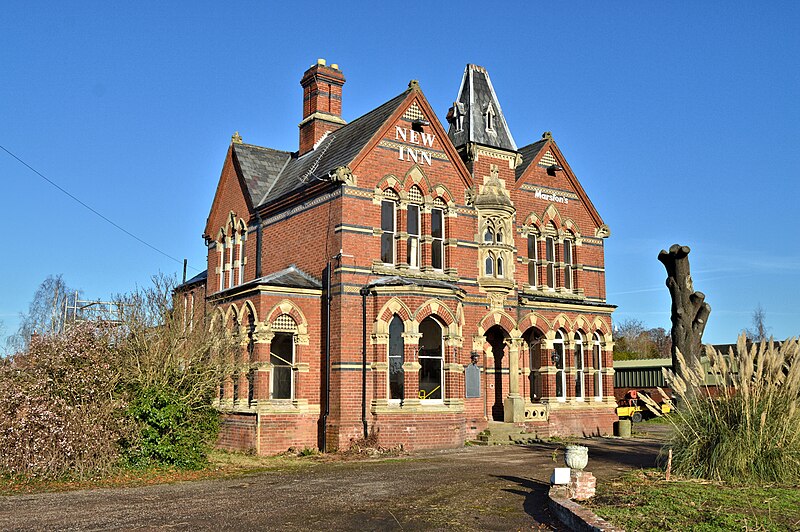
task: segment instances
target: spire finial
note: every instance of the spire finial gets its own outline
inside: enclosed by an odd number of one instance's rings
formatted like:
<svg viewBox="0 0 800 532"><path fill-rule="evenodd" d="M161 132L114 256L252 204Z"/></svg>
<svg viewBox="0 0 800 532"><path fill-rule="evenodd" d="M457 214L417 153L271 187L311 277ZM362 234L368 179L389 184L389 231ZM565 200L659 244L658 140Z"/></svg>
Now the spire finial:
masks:
<svg viewBox="0 0 800 532"><path fill-rule="evenodd" d="M240 144L242 144L242 138L238 131L235 131L231 138L231 143Z"/></svg>

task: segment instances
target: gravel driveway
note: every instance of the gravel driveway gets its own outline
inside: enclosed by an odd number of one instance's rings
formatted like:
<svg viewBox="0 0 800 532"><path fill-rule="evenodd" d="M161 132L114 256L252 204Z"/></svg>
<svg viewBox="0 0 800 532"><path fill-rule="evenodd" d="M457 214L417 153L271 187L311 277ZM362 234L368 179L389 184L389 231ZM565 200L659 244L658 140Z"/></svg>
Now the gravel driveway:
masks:
<svg viewBox="0 0 800 532"><path fill-rule="evenodd" d="M300 468L265 472L242 477L131 488L86 490L70 492L0 497L0 530L209 530L420 530L443 529L474 530L561 530L546 508L546 494L553 467L563 465L562 445L549 443L524 446L467 447L463 449L421 454L399 459L353 462L323 462ZM632 468L652 466L663 437L663 427L654 427L657 432L630 440L594 439L583 442L590 447L589 469L602 482Z"/></svg>

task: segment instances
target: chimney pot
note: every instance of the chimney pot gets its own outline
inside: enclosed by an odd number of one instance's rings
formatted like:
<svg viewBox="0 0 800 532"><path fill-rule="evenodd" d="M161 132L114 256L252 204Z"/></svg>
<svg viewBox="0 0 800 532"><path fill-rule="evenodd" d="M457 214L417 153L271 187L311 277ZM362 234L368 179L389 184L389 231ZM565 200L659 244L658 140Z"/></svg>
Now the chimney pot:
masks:
<svg viewBox="0 0 800 532"><path fill-rule="evenodd" d="M321 58L304 73L300 83L304 90L303 99L303 119L299 125L300 133L299 154L303 154L312 150L322 136L337 129L346 123L341 117L342 99L342 89L345 79L337 64L333 64L328 68L325 59Z"/></svg>

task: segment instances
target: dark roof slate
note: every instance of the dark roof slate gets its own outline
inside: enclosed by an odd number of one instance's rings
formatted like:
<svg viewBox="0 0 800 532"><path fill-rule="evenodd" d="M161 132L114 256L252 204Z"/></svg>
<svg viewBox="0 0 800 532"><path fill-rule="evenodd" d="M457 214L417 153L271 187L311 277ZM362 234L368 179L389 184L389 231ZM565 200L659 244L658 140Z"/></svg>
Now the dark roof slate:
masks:
<svg viewBox="0 0 800 532"><path fill-rule="evenodd" d="M543 139L523 147L519 149L519 152L522 156L522 162L516 169L516 179L519 179L536 157L547 141L547 139Z"/></svg>
<svg viewBox="0 0 800 532"><path fill-rule="evenodd" d="M352 161L395 111L408 94L410 89L328 135L315 149L298 157L297 153L293 153L244 144L234 144L233 149L254 207L260 206L315 183L319 179L325 179L329 172L340 166L348 165Z"/></svg>
<svg viewBox="0 0 800 532"><path fill-rule="evenodd" d="M205 270L179 285L174 288L174 290L178 290L191 285L206 281L207 279L207 270Z"/></svg>
<svg viewBox="0 0 800 532"><path fill-rule="evenodd" d="M456 147L462 146L469 142L473 142L487 146L516 152L517 148L509 129L487 71L482 67L472 64L468 64L465 70L458 96L454 106L448 116L452 118L448 134ZM491 106L493 110L493 130L487 130L487 109ZM463 126L460 131L456 131L454 124L455 117L460 113L463 117Z"/></svg>
<svg viewBox="0 0 800 532"><path fill-rule="evenodd" d="M322 283L315 278L296 267L293 263L287 268L262 277L253 281L254 284L263 284L299 288L314 288L318 289L322 287Z"/></svg>

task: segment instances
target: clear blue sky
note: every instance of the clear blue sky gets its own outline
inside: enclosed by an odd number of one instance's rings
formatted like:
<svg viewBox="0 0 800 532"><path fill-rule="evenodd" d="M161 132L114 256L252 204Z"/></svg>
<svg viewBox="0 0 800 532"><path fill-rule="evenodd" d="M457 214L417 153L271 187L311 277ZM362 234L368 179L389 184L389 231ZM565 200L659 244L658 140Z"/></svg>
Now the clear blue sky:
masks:
<svg viewBox="0 0 800 532"><path fill-rule="evenodd" d="M796 2L523 2L508 4L461 2L448 6L438 2L298 4L237 1L224 3L138 2L7 2L0 25L0 144L112 220L173 257L190 259L190 276L204 268L205 252L201 236L231 134L238 129L246 142L289 150L296 150L301 108L300 76L319 56L339 64L348 80L344 88L344 117L350 121L406 89L409 79L416 79L442 120L457 91L466 62L487 67L518 146L530 143L549 129L613 233L606 247L608 301L619 306L614 319L640 318L649 326L669 327L669 299L657 251L676 242L690 245L695 288L705 292L712 309L705 341L729 342L749 323L753 309L761 303L773 334L781 338L800 333L800 251L797 233L800 190L800 67L800 5ZM83 289L86 297L104 299L146 282L154 272L180 273L181 265L140 244L80 206L0 150L2 189L0 219L6 238L0 266L0 319L12 333L38 284L48 275L61 273L69 285Z"/></svg>

